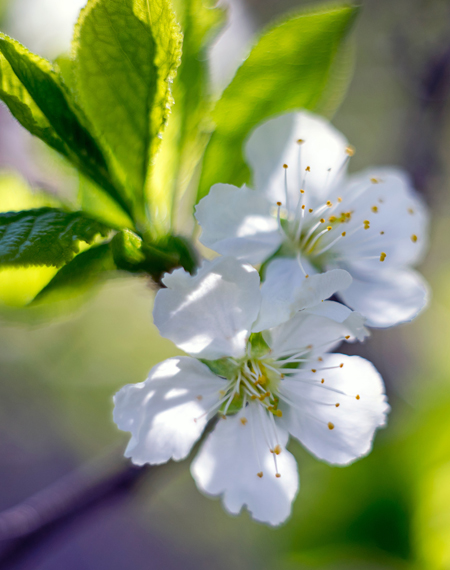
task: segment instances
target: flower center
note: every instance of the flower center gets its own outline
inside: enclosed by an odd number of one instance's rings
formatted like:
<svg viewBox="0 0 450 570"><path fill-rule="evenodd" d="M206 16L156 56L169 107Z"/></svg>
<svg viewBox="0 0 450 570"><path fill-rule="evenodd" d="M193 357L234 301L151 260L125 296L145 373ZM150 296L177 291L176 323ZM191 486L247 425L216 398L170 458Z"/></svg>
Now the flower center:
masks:
<svg viewBox="0 0 450 570"><path fill-rule="evenodd" d="M289 191L287 177L288 165L284 163L285 177L284 189L285 203L277 202L277 209L276 213L280 232L284 237L283 254L295 255L304 274L308 277L301 262L302 257L306 257L316 269L322 271L332 259L339 261L337 257L338 253L334 247L344 238L348 238L362 230L370 230L370 216L378 213L383 201L379 199L377 205L373 205L367 211L355 212L354 207L354 200L369 188L359 188L349 196L353 206L345 205L342 197L338 196L332 200L328 200L318 206L309 199L308 192L308 176L312 169L308 165L304 172L303 180L299 180L300 190L296 205L292 204L293 198ZM346 152L346 157L338 170L338 174L345 168L350 158L354 153L353 147L347 147ZM332 168L328 168L323 194L328 194L329 176ZM386 252L381 252L369 259L379 259L382 263L386 258ZM363 243L367 243L379 236L377 231L377 236L363 237ZM381 180L371 178L369 184L380 184ZM299 149L306 141L298 139ZM411 236L412 241L417 240L417 236ZM384 236L384 230L379 233Z"/></svg>

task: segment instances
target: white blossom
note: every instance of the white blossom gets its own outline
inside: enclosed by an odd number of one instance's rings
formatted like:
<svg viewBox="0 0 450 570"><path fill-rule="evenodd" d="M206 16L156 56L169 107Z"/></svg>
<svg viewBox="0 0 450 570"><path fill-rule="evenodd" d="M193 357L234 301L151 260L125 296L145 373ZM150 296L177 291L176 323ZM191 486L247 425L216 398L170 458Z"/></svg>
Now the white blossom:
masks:
<svg viewBox="0 0 450 570"><path fill-rule="evenodd" d="M286 447L290 433L318 458L337 465L345 465L370 452L375 429L385 425L388 406L381 377L370 363L362 358L328 353L344 340L362 340L367 334L362 317L341 304L320 299L323 292L332 294L349 276L339 270L310 282L306 279L297 294L277 297L276 310L263 300L274 288L270 278L261 289L257 270L232 258L221 257L205 263L193 277L180 268L162 279L167 288L157 292L153 319L162 334L191 355L168 359L153 368L145 382L124 387L115 396L114 419L120 429L132 433L125 455L137 464L157 464L186 457L212 417L219 417L214 430L207 436L191 466L191 472L200 490L209 495L221 495L225 509L237 515L245 505L254 519L277 526L288 517L299 486L296 461ZM273 316L280 308L285 320ZM263 328L262 324L277 322L276 326Z"/></svg>
<svg viewBox="0 0 450 570"><path fill-rule="evenodd" d="M242 261L255 264L267 261L275 254L276 260L270 263L269 270L275 271L274 264L279 275L289 276L291 286L302 281L306 275L339 267L349 271L354 281L341 295L343 302L367 317L369 326L386 327L413 319L427 303L428 288L422 277L411 268L423 258L427 240L427 210L414 191L405 173L395 168L372 168L358 174L346 175L347 167L354 150L343 136L325 120L308 112L298 112L283 115L265 122L254 130L245 145L245 157L253 173L253 189L222 184L213 185L209 194L197 206L196 216L202 228L201 243L223 255L233 255Z"/></svg>

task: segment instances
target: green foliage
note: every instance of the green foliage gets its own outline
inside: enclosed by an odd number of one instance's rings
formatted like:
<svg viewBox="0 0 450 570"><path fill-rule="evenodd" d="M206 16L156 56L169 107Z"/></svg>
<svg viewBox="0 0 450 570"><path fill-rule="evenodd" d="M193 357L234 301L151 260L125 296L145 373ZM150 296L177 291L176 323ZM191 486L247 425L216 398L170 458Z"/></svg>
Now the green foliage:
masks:
<svg viewBox="0 0 450 570"><path fill-rule="evenodd" d="M270 29L262 35L247 59L241 66L214 109L213 116L216 128L210 139L205 156L198 195L198 200L206 195L213 184L218 182L239 185L249 181L249 171L243 160L242 146L251 129L265 119L276 114L300 108L305 108L316 111L330 107L330 101L336 103L336 97L343 92L343 79L337 82L337 95L334 91L331 82L337 75L333 65L337 61L342 63L342 43L347 36L358 10L354 5L344 5L332 9L300 14Z"/></svg>
<svg viewBox="0 0 450 570"><path fill-rule="evenodd" d="M19 43L3 34L0 34L0 98L5 102L16 119L34 135L39 137L50 146L68 158L74 165L100 185L128 212L127 206L111 183L104 158L92 137L81 123L73 105L68 102L65 89L58 75L50 62L30 52Z"/></svg>
<svg viewBox="0 0 450 570"><path fill-rule="evenodd" d="M158 158L154 166L149 190L161 213L162 207L166 220L173 226L183 212L177 211L178 203L188 189L208 141L208 132L211 128L210 117L213 103L210 91L207 55L207 49L225 22L224 10L214 7L214 0L178 0L175 4L176 15L183 32L183 58L173 85L173 95L176 103L173 108L167 127Z"/></svg>
<svg viewBox="0 0 450 570"><path fill-rule="evenodd" d="M167 0L91 0L81 13L74 39L74 72L76 89L83 109L92 124L95 136L108 158L108 162L130 205L135 219L140 225L145 225L145 187L149 169L159 143L172 101L170 87L181 56L181 35Z"/></svg>
<svg viewBox="0 0 450 570"><path fill-rule="evenodd" d="M97 283L108 276L117 269L113 259L110 244L103 244L92 248L79 254L69 263L60 269L54 277L40 292L35 298L31 304L33 306L62 301L66 303L69 300L76 300L81 296L85 294Z"/></svg>
<svg viewBox="0 0 450 570"><path fill-rule="evenodd" d="M78 212L69 213L53 208L41 208L37 209L15 212L8 212L0 214L0 264L4 266L22 266L35 265L60 266L70 261L79 250L79 240L91 244L97 235L106 236L109 231L106 227Z"/></svg>

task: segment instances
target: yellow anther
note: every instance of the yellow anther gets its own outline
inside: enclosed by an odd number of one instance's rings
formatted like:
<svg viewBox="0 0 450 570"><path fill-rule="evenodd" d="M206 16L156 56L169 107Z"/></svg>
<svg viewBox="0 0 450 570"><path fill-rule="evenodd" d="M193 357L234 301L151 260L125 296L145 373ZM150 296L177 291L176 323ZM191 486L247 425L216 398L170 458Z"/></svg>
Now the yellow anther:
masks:
<svg viewBox="0 0 450 570"><path fill-rule="evenodd" d="M319 223L325 223L325 219L323 218L322 217L319 221L321 222Z"/></svg>
<svg viewBox="0 0 450 570"><path fill-rule="evenodd" d="M305 347L309 350L310 350L314 347L313 346L312 344L308 345Z"/></svg>
<svg viewBox="0 0 450 570"><path fill-rule="evenodd" d="M370 180L373 184L377 184L381 181L379 179L375 178L371 178Z"/></svg>
<svg viewBox="0 0 450 570"><path fill-rule="evenodd" d="M262 472L258 472L257 475L260 479L261 478L263 477L263 472L261 471Z"/></svg>
<svg viewBox="0 0 450 570"><path fill-rule="evenodd" d="M342 202L342 197L338 197L337 199L339 203Z"/></svg>
<svg viewBox="0 0 450 570"><path fill-rule="evenodd" d="M332 230L332 226L327 226L327 228L325 228L329 231Z"/></svg>
<svg viewBox="0 0 450 570"><path fill-rule="evenodd" d="M303 139L298 139L297 142L298 144L302 144L306 141Z"/></svg>
<svg viewBox="0 0 450 570"><path fill-rule="evenodd" d="M346 154L350 157L354 156L355 152L355 148L351 145L348 145L345 150Z"/></svg>
<svg viewBox="0 0 450 570"><path fill-rule="evenodd" d="M196 395L196 399L200 401L204 398L203 397L202 395L198 395L197 397Z"/></svg>
<svg viewBox="0 0 450 570"><path fill-rule="evenodd" d="M386 233L384 231L380 231L380 235L384 235Z"/></svg>
<svg viewBox="0 0 450 570"><path fill-rule="evenodd" d="M332 205L332 202L328 200L326 203L326 204L328 207L332 207L333 203Z"/></svg>
<svg viewBox="0 0 450 570"><path fill-rule="evenodd" d="M306 172L310 172L311 168L310 170L310 166L307 166L305 170Z"/></svg>
<svg viewBox="0 0 450 570"><path fill-rule="evenodd" d="M305 278L309 278L309 274L307 274L306 273Z"/></svg>
<svg viewBox="0 0 450 570"><path fill-rule="evenodd" d="M255 383L255 384L259 384L263 385L267 383L267 379L264 375L260 375Z"/></svg>
<svg viewBox="0 0 450 570"><path fill-rule="evenodd" d="M221 396L225 396L226 392L224 390L220 390L219 393Z"/></svg>
<svg viewBox="0 0 450 570"><path fill-rule="evenodd" d="M281 476L281 474L280 473L276 473L275 477L276 475L276 478L280 478Z"/></svg>
<svg viewBox="0 0 450 570"><path fill-rule="evenodd" d="M344 366L344 363L342 363L338 366L341 368L345 367Z"/></svg>
<svg viewBox="0 0 450 570"><path fill-rule="evenodd" d="M346 231L342 232L341 236L344 237L346 236L346 232L344 232Z"/></svg>
<svg viewBox="0 0 450 570"><path fill-rule="evenodd" d="M250 396L251 400L256 400L258 397L256 395L252 395Z"/></svg>
<svg viewBox="0 0 450 570"><path fill-rule="evenodd" d="M384 262L384 261L386 258L387 254L385 252L381 252L380 257L380 262Z"/></svg>
<svg viewBox="0 0 450 570"><path fill-rule="evenodd" d="M228 419L227 418L227 416L223 414L222 413L221 418L224 420Z"/></svg>
<svg viewBox="0 0 450 570"><path fill-rule="evenodd" d="M335 426L334 425L332 422L330 422L327 424L329 429L332 430L333 430Z"/></svg>
<svg viewBox="0 0 450 570"><path fill-rule="evenodd" d="M418 239L417 235L413 234L411 237L412 242L415 243L416 243Z"/></svg>
<svg viewBox="0 0 450 570"><path fill-rule="evenodd" d="M315 369L311 369L311 372L315 373L318 371Z"/></svg>
<svg viewBox="0 0 450 570"><path fill-rule="evenodd" d="M282 415L283 415L281 410L277 409L279 410L276 410L273 412L275 416L276 415L278 417L282 417Z"/></svg>
<svg viewBox="0 0 450 570"><path fill-rule="evenodd" d="M311 207L309 210L309 213L312 213L313 211L313 210Z"/></svg>
<svg viewBox="0 0 450 570"><path fill-rule="evenodd" d="M322 357L318 357L318 361L321 362L323 362L323 358Z"/></svg>
<svg viewBox="0 0 450 570"><path fill-rule="evenodd" d="M336 216L333 215L329 217L329 222L332 223L337 220Z"/></svg>
<svg viewBox="0 0 450 570"><path fill-rule="evenodd" d="M283 168L286 169L288 168L288 165L287 164L283 164Z"/></svg>
<svg viewBox="0 0 450 570"><path fill-rule="evenodd" d="M282 202L281 201L277 201L277 206L281 206L282 204Z"/></svg>
<svg viewBox="0 0 450 570"><path fill-rule="evenodd" d="M323 377L321 380L322 385L323 384L325 380Z"/></svg>
<svg viewBox="0 0 450 570"><path fill-rule="evenodd" d="M356 399L359 400L360 398L360 396L358 395L356 395Z"/></svg>
<svg viewBox="0 0 450 570"><path fill-rule="evenodd" d="M240 421L242 425L246 425L248 421L245 417L242 417L240 420Z"/></svg>
<svg viewBox="0 0 450 570"><path fill-rule="evenodd" d="M376 206L372 206L371 210L372 210L373 213L377 213L378 211L378 207Z"/></svg>
<svg viewBox="0 0 450 570"><path fill-rule="evenodd" d="M285 377L284 373L283 375L282 373L280 376L281 379L284 379Z"/></svg>
<svg viewBox="0 0 450 570"><path fill-rule="evenodd" d="M305 210L305 207L307 206L303 205L302 206L302 210Z"/></svg>
<svg viewBox="0 0 450 570"><path fill-rule="evenodd" d="M336 403L335 406L337 408L341 405L338 403Z"/></svg>
<svg viewBox="0 0 450 570"><path fill-rule="evenodd" d="M350 339L350 335L346 335L345 338L346 340Z"/></svg>
<svg viewBox="0 0 450 570"><path fill-rule="evenodd" d="M408 208L407 212L408 210L408 214L409 212L412 216L414 214L414 210L412 208Z"/></svg>
<svg viewBox="0 0 450 570"><path fill-rule="evenodd" d="M303 194L306 192L302 189L300 189L300 193Z"/></svg>
<svg viewBox="0 0 450 570"><path fill-rule="evenodd" d="M281 446L277 444L274 449L273 452L277 455L279 455L280 454L282 450Z"/></svg>

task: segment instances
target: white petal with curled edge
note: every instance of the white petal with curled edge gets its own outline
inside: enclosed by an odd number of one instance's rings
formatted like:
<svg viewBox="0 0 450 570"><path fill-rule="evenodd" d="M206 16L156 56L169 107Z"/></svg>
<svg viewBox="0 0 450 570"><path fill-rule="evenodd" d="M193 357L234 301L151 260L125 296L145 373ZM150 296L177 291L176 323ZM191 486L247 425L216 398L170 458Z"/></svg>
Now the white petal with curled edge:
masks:
<svg viewBox="0 0 450 570"><path fill-rule="evenodd" d="M167 288L157 292L153 314L155 324L163 336L170 339L181 349L195 356L212 360L227 356L240 358L245 352L246 340L252 325L258 315L260 304L259 276L255 269L248 265L244 265L230 257L222 257L209 262L205 262L194 277L180 268L162 279Z"/></svg>
<svg viewBox="0 0 450 570"><path fill-rule="evenodd" d="M290 209L296 206L305 175L305 169L309 166L311 170L307 174L304 186L309 207L314 207L325 200L331 188L341 180L346 170L345 166L347 158L346 149L348 145L345 137L323 118L306 111L300 111L282 115L264 122L254 130L245 144L245 156L252 170L255 189L264 192L273 203L280 201L285 205L285 170L282 164L288 164L287 175ZM299 139L303 140L303 144L297 144Z"/></svg>
<svg viewBox="0 0 450 570"><path fill-rule="evenodd" d="M224 184L216 184L211 189L208 195L200 201L196 208L196 217L202 229L200 240L204 245L223 255L231 255L242 261L254 264L262 262L278 249L282 241L282 237L278 229L278 224L272 213L273 207L263 193L252 190L246 187L239 188Z"/></svg>
<svg viewBox="0 0 450 570"><path fill-rule="evenodd" d="M371 271L394 267L418 264L423 258L428 246L428 213L427 208L420 196L416 193L407 174L400 170L392 168L378 168L351 175L345 188L341 189L343 200L341 205L343 210L351 212L351 220L344 225L347 235L333 246L333 253L350 264L348 270ZM363 220L368 220L370 224L367 230L363 229ZM381 251L386 254L384 261L380 262ZM371 180L378 181L374 184Z"/></svg>
<svg viewBox="0 0 450 570"><path fill-rule="evenodd" d="M329 351L337 346L344 340L362 340L368 333L364 326L364 318L341 304L330 301L325 301L311 308L297 313L288 321L272 329L263 332L263 336L271 349L274 358L288 354L295 354L300 352L316 354Z"/></svg>
<svg viewBox="0 0 450 570"><path fill-rule="evenodd" d="M212 373L207 366L195 359L188 357L168 359L154 367L145 382L125 386L114 396L114 420L120 430L131 432L132 436L125 453L125 457L130 457L135 464L140 465L147 463L160 464L172 459L177 461L185 458L202 433L208 419L206 412L222 399L220 393L226 382Z"/></svg>
<svg viewBox="0 0 450 570"><path fill-rule="evenodd" d="M238 514L245 505L255 520L273 525L279 525L290 515L292 502L297 494L299 485L296 462L294 458L285 448L289 436L284 429L276 428L278 441L282 451L276 456L278 472L281 477L276 477L274 458L265 437L273 438L270 445L275 447L276 443L272 424L260 404L252 403L234 416L220 420L213 433L209 435L191 466L191 472L199 489L209 495L221 495L225 509L233 514Z"/></svg>
<svg viewBox="0 0 450 570"><path fill-rule="evenodd" d="M284 398L282 407L283 415L279 422L312 453L317 457L331 464L346 465L370 452L375 432L378 428L385 426L390 408L386 399L382 378L370 362L357 356L349 356L338 354L324 355L317 369L335 367L327 370L317 370L316 375L306 370L301 370L298 375L282 382L280 392L280 399ZM287 398L292 404L284 403ZM323 385L319 378L325 379Z"/></svg>
<svg viewBox="0 0 450 570"><path fill-rule="evenodd" d="M340 269L332 270L322 274L310 275L306 279L295 258L278 258L269 263L261 290L262 297L260 314L252 329L256 333L276 326L288 320L298 311L313 306L337 292L346 288L351 284L352 278L348 272Z"/></svg>
<svg viewBox="0 0 450 570"><path fill-rule="evenodd" d="M340 294L345 303L367 317L367 326L382 328L388 327L413 320L428 303L430 295L429 287L421 275L413 270L400 268L396 269L387 269L371 275L365 275L360 280L356 275L350 288Z"/></svg>

